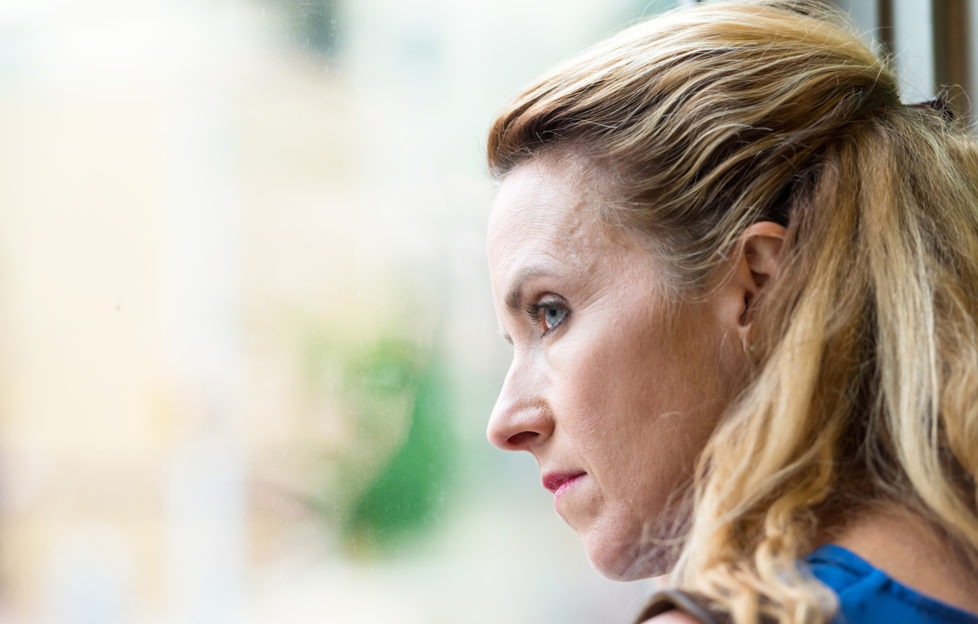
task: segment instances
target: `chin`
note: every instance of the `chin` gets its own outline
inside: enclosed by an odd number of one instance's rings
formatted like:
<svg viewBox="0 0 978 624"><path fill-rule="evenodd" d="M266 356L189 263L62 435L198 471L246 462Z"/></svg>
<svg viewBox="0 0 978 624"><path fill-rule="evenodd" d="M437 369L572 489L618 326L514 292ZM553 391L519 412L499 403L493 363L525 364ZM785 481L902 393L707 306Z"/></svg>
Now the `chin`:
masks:
<svg viewBox="0 0 978 624"><path fill-rule="evenodd" d="M619 581L631 581L669 574L675 566L685 542L684 537L688 529L688 513L660 513L656 521L641 523L630 530L595 532L581 535L589 560L596 571L607 578Z"/></svg>

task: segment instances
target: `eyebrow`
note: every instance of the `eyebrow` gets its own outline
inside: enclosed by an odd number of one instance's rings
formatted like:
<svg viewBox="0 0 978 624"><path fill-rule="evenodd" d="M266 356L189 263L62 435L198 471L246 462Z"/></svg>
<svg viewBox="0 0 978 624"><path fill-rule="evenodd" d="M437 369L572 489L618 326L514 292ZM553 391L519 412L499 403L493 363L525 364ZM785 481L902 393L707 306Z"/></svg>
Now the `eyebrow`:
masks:
<svg viewBox="0 0 978 624"><path fill-rule="evenodd" d="M522 306L522 288L527 280L543 275L550 275L551 273L541 267L527 267L520 272L517 276L512 287L504 299L505 305L509 312L514 314L518 313Z"/></svg>

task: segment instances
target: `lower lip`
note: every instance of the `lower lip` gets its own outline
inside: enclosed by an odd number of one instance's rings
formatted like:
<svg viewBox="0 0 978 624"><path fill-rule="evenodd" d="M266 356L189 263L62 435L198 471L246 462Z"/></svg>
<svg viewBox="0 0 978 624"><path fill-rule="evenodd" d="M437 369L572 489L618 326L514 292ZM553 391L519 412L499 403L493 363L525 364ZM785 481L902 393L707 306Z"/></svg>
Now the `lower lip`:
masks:
<svg viewBox="0 0 978 624"><path fill-rule="evenodd" d="M571 487L585 476L585 474L581 474L568 480L561 484L559 488L554 492L554 503L555 505L562 495Z"/></svg>

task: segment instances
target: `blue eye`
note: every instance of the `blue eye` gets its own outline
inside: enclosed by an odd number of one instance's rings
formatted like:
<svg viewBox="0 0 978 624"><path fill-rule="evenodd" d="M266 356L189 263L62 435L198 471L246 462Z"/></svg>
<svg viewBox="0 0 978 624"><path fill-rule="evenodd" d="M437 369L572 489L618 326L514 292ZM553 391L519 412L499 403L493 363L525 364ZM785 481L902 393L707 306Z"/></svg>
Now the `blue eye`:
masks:
<svg viewBox="0 0 978 624"><path fill-rule="evenodd" d="M527 312L533 324L542 326L541 336L545 335L556 328L565 321L569 313L566 307L561 303L543 300L543 302L527 305Z"/></svg>
<svg viewBox="0 0 978 624"><path fill-rule="evenodd" d="M564 319L567 313L566 309L550 305L542 305L541 307L543 311L543 320L545 327L545 332L548 332L558 326Z"/></svg>

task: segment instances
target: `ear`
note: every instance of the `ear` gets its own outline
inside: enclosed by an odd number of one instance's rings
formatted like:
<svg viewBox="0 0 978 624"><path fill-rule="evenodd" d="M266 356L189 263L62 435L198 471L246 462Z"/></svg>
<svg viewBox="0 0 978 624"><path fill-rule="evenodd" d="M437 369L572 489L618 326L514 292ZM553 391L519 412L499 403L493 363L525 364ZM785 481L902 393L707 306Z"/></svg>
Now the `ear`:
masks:
<svg viewBox="0 0 978 624"><path fill-rule="evenodd" d="M785 227L775 223L766 221L753 224L744 230L740 236L728 261L725 280L718 289L718 313L720 322L737 333L745 344L751 326L753 305L771 278L776 276L781 265L781 251L786 235Z"/></svg>

